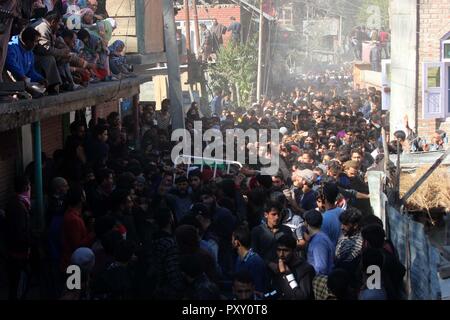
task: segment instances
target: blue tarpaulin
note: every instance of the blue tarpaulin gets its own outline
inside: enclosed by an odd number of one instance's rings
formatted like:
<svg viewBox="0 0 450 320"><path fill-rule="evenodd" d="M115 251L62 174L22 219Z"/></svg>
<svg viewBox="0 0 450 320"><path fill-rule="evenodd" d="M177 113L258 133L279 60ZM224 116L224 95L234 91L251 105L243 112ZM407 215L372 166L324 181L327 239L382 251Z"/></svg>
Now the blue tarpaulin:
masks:
<svg viewBox="0 0 450 320"><path fill-rule="evenodd" d="M424 226L421 224L412 220L408 215L401 215L395 208L388 206L388 213L390 238L397 250L401 261L404 265L410 267L410 293L409 298L413 300L437 300L441 298L438 270L440 259L440 255L438 249L431 244L424 230ZM409 257L408 253L409 248Z"/></svg>

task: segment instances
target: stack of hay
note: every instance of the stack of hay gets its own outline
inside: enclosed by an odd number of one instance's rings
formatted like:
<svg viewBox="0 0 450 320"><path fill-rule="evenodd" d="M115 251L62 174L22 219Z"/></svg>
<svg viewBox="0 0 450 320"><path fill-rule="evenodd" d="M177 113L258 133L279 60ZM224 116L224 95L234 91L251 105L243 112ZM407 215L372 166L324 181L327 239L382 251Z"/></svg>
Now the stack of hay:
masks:
<svg viewBox="0 0 450 320"><path fill-rule="evenodd" d="M429 212L432 210L440 210L450 213L450 174L448 168L442 167L435 170L432 174L415 192L407 201L407 208L411 211L422 211ZM430 167L420 167L413 173L408 174L403 172L400 178L400 197L407 193L410 189L423 175Z"/></svg>

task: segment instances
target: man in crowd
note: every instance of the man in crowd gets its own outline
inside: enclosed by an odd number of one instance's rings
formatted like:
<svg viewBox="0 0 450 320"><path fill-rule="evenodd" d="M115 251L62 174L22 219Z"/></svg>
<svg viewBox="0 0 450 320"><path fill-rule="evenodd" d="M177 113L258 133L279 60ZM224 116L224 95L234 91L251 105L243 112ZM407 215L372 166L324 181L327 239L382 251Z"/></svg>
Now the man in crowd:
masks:
<svg viewBox="0 0 450 320"><path fill-rule="evenodd" d="M218 22L216 18L213 19L213 24L211 27L211 32L213 41L212 52L217 54L223 45L223 35L226 33L227 29L225 26L219 23Z"/></svg>
<svg viewBox="0 0 450 320"><path fill-rule="evenodd" d="M266 293L268 288L268 281L267 266L261 257L250 247L251 243L251 234L249 229L245 226L239 226L233 233L232 239L233 245L238 254L236 261L234 272L237 273L244 271L246 271L250 273L255 290L260 293Z"/></svg>
<svg viewBox="0 0 450 320"><path fill-rule="evenodd" d="M334 266L335 247L327 235L320 230L323 219L322 214L316 210L309 210L304 215L306 228L304 238L308 241L307 258L308 263L314 267L316 274L321 275L328 275L332 270Z"/></svg>
<svg viewBox="0 0 450 320"><path fill-rule="evenodd" d="M6 58L6 70L9 71L14 81L24 81L29 87L32 82L36 82L46 87L47 82L43 76L35 70L35 57L33 51L39 40L40 36L39 32L33 28L29 27L22 31L21 35L14 38L10 43L8 49L8 54Z"/></svg>
<svg viewBox="0 0 450 320"><path fill-rule="evenodd" d="M201 23L203 24L200 24L201 34L201 40L200 45L202 56L202 61L204 62L208 62L211 54L213 51L213 37L211 33L207 28L205 24Z"/></svg>
<svg viewBox="0 0 450 320"><path fill-rule="evenodd" d="M293 300L310 300L314 299L312 287L312 283L315 273L314 268L302 258L298 256L296 252L297 244L294 238L289 235L284 235L277 240L277 267L274 271L273 282L273 286L278 291L281 296L280 299Z"/></svg>
<svg viewBox="0 0 450 320"><path fill-rule="evenodd" d="M237 22L235 17L230 17L231 23L227 30L232 32L232 40L234 44L239 44L241 40L241 24L238 22Z"/></svg>
<svg viewBox="0 0 450 320"><path fill-rule="evenodd" d="M277 202L268 202L265 207L265 212L264 216L266 221L252 230L252 249L261 256L267 263L276 260L277 239L285 235L293 236L291 229L285 225L281 224L282 220L281 214L282 212L282 207Z"/></svg>
<svg viewBox="0 0 450 320"><path fill-rule="evenodd" d="M61 21L61 17L59 13L55 11L50 11L45 16L45 17L37 21L32 25L40 34L39 44L35 48L35 54L36 66L38 67L38 71L45 75L49 88L48 90L49 94L58 94L60 87L63 83L59 72L56 60L58 58L70 59L70 49L58 49L55 47L56 41L56 37L55 35L59 29Z"/></svg>
<svg viewBox="0 0 450 320"><path fill-rule="evenodd" d="M25 298L29 287L29 283L28 279L30 258L32 244L31 221L31 185L29 180L26 176L16 177L15 184L15 194L8 202L5 212L5 228L6 233L5 238L7 254L7 269L9 284L9 300L21 300Z"/></svg>

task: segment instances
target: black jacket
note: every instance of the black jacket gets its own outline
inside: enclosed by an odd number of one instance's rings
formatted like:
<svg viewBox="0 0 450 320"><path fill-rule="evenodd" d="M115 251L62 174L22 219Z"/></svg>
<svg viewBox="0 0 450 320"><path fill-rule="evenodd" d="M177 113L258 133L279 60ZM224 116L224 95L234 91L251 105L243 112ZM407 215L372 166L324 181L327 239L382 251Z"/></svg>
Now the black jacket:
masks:
<svg viewBox="0 0 450 320"><path fill-rule="evenodd" d="M284 235L293 235L293 234L290 228L284 225L280 225L278 230L275 234L270 230L266 223L264 223L252 229L252 235L251 246L255 252L259 254L266 262L274 261L277 257L276 252L277 246L276 241Z"/></svg>
<svg viewBox="0 0 450 320"><path fill-rule="evenodd" d="M272 287L276 289L280 299L287 300L314 300L314 295L312 282L315 276L315 270L307 261L300 257L296 256L293 259L288 265L290 272L286 274L277 273L273 275L272 282ZM288 278L291 274L293 275L297 286L293 283L290 284Z"/></svg>
<svg viewBox="0 0 450 320"><path fill-rule="evenodd" d="M31 223L30 210L16 194L8 203L5 212L5 240L8 253L15 256L26 258L28 254L29 248L31 248Z"/></svg>

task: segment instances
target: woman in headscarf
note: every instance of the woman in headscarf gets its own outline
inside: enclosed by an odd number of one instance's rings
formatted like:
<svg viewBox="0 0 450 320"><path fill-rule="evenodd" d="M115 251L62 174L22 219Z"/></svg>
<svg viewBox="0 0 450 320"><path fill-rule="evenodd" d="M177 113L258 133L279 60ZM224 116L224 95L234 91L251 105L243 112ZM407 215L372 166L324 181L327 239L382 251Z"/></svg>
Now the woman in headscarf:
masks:
<svg viewBox="0 0 450 320"><path fill-rule="evenodd" d="M91 36L92 40L96 42L96 51L98 54L98 59L97 63L100 69L104 69L106 71L106 75L105 80L109 81L118 80L118 79L112 76L109 63L109 55L108 44L112 37L112 32L117 26L114 19L110 19L110 18L94 23L94 13L92 9L88 8L81 9L82 23L83 28L87 30Z"/></svg>
<svg viewBox="0 0 450 320"><path fill-rule="evenodd" d="M116 75L122 74L127 75L131 75L132 68L129 64L128 66L125 55L125 43L121 40L117 40L109 47L110 57L110 68L112 73Z"/></svg>
<svg viewBox="0 0 450 320"><path fill-rule="evenodd" d="M94 27L94 12L92 9L88 8L84 8L79 12L81 13L82 21L82 27L87 29L90 28Z"/></svg>

